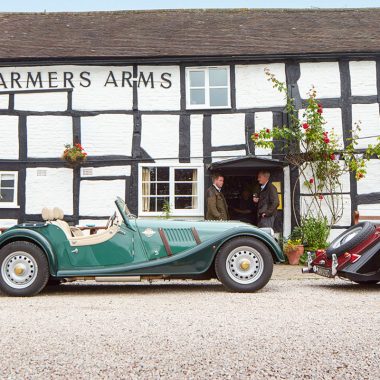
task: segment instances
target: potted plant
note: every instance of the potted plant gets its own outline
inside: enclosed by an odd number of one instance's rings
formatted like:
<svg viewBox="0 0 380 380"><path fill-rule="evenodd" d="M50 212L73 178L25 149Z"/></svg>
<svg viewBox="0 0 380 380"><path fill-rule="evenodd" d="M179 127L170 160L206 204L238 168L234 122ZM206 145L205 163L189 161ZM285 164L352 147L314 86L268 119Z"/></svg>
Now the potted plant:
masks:
<svg viewBox="0 0 380 380"><path fill-rule="evenodd" d="M297 239L291 240L293 239L289 239L285 242L284 247L284 251L288 259L290 265L298 265L299 263L300 257L303 255L304 251L304 247L302 243L301 239Z"/></svg>
<svg viewBox="0 0 380 380"><path fill-rule="evenodd" d="M87 157L87 153L85 152L83 147L78 143L76 143L72 145L70 144L65 144L65 149L63 153L61 158L65 161L72 167L74 167L85 161Z"/></svg>

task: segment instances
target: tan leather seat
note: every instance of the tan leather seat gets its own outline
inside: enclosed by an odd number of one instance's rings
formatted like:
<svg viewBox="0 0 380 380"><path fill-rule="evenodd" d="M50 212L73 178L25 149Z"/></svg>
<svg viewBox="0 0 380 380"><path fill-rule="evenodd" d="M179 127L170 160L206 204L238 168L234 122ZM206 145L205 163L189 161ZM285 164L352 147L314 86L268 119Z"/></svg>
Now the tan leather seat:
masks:
<svg viewBox="0 0 380 380"><path fill-rule="evenodd" d="M45 221L49 221L53 224L57 226L62 229L68 239L72 238L74 236L83 236L83 235L82 231L75 227L71 228L67 222L63 220L64 216L63 210L57 207L52 208L54 209L46 208L46 207L42 209L42 217Z"/></svg>

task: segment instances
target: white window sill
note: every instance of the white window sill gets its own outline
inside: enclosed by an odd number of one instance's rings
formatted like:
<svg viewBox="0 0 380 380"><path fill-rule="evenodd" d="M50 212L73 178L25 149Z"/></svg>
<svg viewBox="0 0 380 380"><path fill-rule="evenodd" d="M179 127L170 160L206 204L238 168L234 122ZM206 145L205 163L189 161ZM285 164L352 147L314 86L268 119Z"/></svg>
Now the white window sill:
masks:
<svg viewBox="0 0 380 380"><path fill-rule="evenodd" d="M12 209L10 208L16 209L20 208L20 206L15 204L1 204L1 201L0 203L0 209Z"/></svg>
<svg viewBox="0 0 380 380"><path fill-rule="evenodd" d="M212 109L221 110L231 110L231 106L213 106L208 107L203 105L197 106L191 106L187 105L186 108L188 110L214 110Z"/></svg>

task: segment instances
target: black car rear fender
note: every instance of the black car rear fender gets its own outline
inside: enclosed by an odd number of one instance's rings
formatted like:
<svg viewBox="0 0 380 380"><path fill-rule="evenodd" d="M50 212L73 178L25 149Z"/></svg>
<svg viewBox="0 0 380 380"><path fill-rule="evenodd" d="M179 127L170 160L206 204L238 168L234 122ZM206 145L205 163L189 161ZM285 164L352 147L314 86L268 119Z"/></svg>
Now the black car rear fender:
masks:
<svg viewBox="0 0 380 380"><path fill-rule="evenodd" d="M343 276L350 279L359 281L364 279L369 280L380 280L380 241L365 251L356 262L348 265L343 269L339 271Z"/></svg>

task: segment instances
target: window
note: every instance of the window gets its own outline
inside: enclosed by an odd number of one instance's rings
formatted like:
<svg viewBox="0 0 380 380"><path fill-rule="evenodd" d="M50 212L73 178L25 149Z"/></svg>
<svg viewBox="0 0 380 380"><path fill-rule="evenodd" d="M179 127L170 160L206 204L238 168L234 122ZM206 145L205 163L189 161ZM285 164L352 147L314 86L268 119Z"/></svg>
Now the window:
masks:
<svg viewBox="0 0 380 380"><path fill-rule="evenodd" d="M188 164L178 164L170 166L166 165L155 165L140 164L140 184L139 215L162 215L164 204L169 203L172 215L203 215L203 195L201 191L203 184L203 166L199 166Z"/></svg>
<svg viewBox="0 0 380 380"><path fill-rule="evenodd" d="M230 108L230 83L229 66L226 67L210 67L188 68L186 72L187 108L191 109L214 108Z"/></svg>
<svg viewBox="0 0 380 380"><path fill-rule="evenodd" d="M17 172L0 172L0 208L4 208L17 207Z"/></svg>

